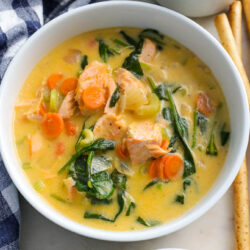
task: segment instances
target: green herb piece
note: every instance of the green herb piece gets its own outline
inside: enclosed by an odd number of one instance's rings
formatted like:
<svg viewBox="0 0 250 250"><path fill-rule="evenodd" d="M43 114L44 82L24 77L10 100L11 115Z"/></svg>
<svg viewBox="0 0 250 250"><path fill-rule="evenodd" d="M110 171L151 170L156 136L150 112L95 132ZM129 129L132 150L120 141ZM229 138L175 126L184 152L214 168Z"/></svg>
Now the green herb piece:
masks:
<svg viewBox="0 0 250 250"><path fill-rule="evenodd" d="M176 142L178 138L177 136L172 136L170 139L169 148L173 147Z"/></svg>
<svg viewBox="0 0 250 250"><path fill-rule="evenodd" d="M115 147L115 143L113 140L103 139L105 138L100 138L96 140L92 143L92 144L86 147L82 148L73 155L70 159L58 172L58 174L60 174L65 170L80 156L84 153L92 151L102 151L113 150Z"/></svg>
<svg viewBox="0 0 250 250"><path fill-rule="evenodd" d="M172 122L171 111L169 107L164 107L162 111L163 118L168 121L171 122Z"/></svg>
<svg viewBox="0 0 250 250"><path fill-rule="evenodd" d="M156 220L146 220L141 217L138 217L136 220L137 222L147 227L152 227L160 224L160 222Z"/></svg>
<svg viewBox="0 0 250 250"><path fill-rule="evenodd" d="M159 180L157 179L155 179L153 180L146 185L143 190L144 191L149 188L153 186L158 183L159 183Z"/></svg>
<svg viewBox="0 0 250 250"><path fill-rule="evenodd" d="M175 202L179 203L183 205L184 203L184 195L176 195L175 200Z"/></svg>
<svg viewBox="0 0 250 250"><path fill-rule="evenodd" d="M126 212L126 216L130 216L130 215L133 209L134 210L136 206L137 205L133 202L131 202Z"/></svg>
<svg viewBox="0 0 250 250"><path fill-rule="evenodd" d="M185 192L187 188L187 187L191 185L191 178L188 178L184 180L183 183L183 191Z"/></svg>
<svg viewBox="0 0 250 250"><path fill-rule="evenodd" d="M126 69L136 76L136 77L140 79L143 74L143 73L138 57L141 53L141 52L143 41L141 40L138 44L134 51L126 58L122 66L122 67Z"/></svg>
<svg viewBox="0 0 250 250"><path fill-rule="evenodd" d="M86 167L87 171L88 181L87 183L89 187L89 188L93 188L91 174L92 176L91 169L92 160L94 156L94 151L90 151L90 152L87 159L87 169Z"/></svg>
<svg viewBox="0 0 250 250"><path fill-rule="evenodd" d="M33 168L32 167L30 162L25 162L22 164L22 168L26 170L29 169Z"/></svg>
<svg viewBox="0 0 250 250"><path fill-rule="evenodd" d="M159 45L165 45L164 41L163 43L164 35L162 34L158 31L154 29L145 29L139 34L139 38L142 39L143 39L147 38L151 40Z"/></svg>
<svg viewBox="0 0 250 250"><path fill-rule="evenodd" d="M113 49L109 48L110 47L106 44L105 43L102 39L97 39L97 40L99 43L99 54L102 60L106 63L107 61L110 56L114 56L115 54L119 54L118 52Z"/></svg>
<svg viewBox="0 0 250 250"><path fill-rule="evenodd" d="M114 107L119 99L120 97L120 88L118 84L117 86L111 97L109 105L109 107Z"/></svg>
<svg viewBox="0 0 250 250"><path fill-rule="evenodd" d="M100 214L92 213L88 211L87 210L84 214L84 218L87 219L97 219L109 222L114 222L113 219L108 218Z"/></svg>
<svg viewBox="0 0 250 250"><path fill-rule="evenodd" d="M70 203L56 194L52 193L51 192L50 196L58 201L62 202L63 203L68 204Z"/></svg>
<svg viewBox="0 0 250 250"><path fill-rule="evenodd" d="M111 178L114 184L115 188L119 189L117 190L122 190L122 191L126 190L126 185L127 179L126 175L123 174L118 172L116 169L114 169L111 175Z"/></svg>
<svg viewBox="0 0 250 250"><path fill-rule="evenodd" d="M137 46L137 41L135 40L124 32L125 31L120 31L120 33L122 36L126 41L126 42L135 47Z"/></svg>
<svg viewBox="0 0 250 250"><path fill-rule="evenodd" d="M164 139L169 139L168 132L167 134L167 129L163 127L161 130L163 140Z"/></svg>
<svg viewBox="0 0 250 250"><path fill-rule="evenodd" d="M114 43L121 47L129 47L130 45L118 39L114 39L114 41L113 39Z"/></svg>
<svg viewBox="0 0 250 250"><path fill-rule="evenodd" d="M229 138L230 134L230 132L225 130L226 124L224 123L222 128L220 132L221 145L224 146L225 146Z"/></svg>
<svg viewBox="0 0 250 250"><path fill-rule="evenodd" d="M154 92L158 97L161 101L162 100L168 101L168 100L166 96L166 91L167 85L164 83L163 83L159 85L155 88L154 87Z"/></svg>
<svg viewBox="0 0 250 250"><path fill-rule="evenodd" d="M88 57L89 56L85 55L83 57L82 55L81 64L81 68L83 71L88 64Z"/></svg>
<svg viewBox="0 0 250 250"><path fill-rule="evenodd" d="M147 79L151 87L152 91L154 91L156 87L156 86L152 78L151 77L147 77Z"/></svg>
<svg viewBox="0 0 250 250"><path fill-rule="evenodd" d="M59 106L60 100L60 94L56 89L52 89L50 92L50 99L49 108L50 112L57 112Z"/></svg>
<svg viewBox="0 0 250 250"><path fill-rule="evenodd" d="M191 149L190 148L186 139L188 134L187 130L188 130L186 121L178 114L173 98L172 94L169 88L166 89L168 100L169 100L171 113L173 120L174 127L177 134L181 141L184 148L184 169L183 178L187 177L190 175L194 174L196 171L195 165Z"/></svg>
<svg viewBox="0 0 250 250"><path fill-rule="evenodd" d="M37 191L41 191L45 186L44 182L40 180L38 181L36 181L33 185L34 189Z"/></svg>
<svg viewBox="0 0 250 250"><path fill-rule="evenodd" d="M215 123L212 128L210 135L209 142L206 150L206 154L208 155L217 156L218 154L217 148L215 144L214 135L214 131L216 124L217 123Z"/></svg>
<svg viewBox="0 0 250 250"><path fill-rule="evenodd" d="M101 205L99 204L104 205L108 205L112 203L113 201L113 199L98 199L95 197L90 197L92 196L88 197L90 199L91 205Z"/></svg>

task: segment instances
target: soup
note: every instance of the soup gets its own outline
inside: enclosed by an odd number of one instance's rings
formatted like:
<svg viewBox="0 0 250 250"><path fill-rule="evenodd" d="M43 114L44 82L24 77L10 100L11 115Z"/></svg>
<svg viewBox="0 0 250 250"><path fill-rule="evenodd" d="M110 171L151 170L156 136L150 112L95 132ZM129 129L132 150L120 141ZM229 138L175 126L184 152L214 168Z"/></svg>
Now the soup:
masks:
<svg viewBox="0 0 250 250"><path fill-rule="evenodd" d="M220 172L227 154L230 129L228 110L223 94L216 80L207 66L189 50L177 42L152 29L122 28L110 28L85 33L64 42L44 56L27 78L19 94L15 109L14 130L16 147L20 162L33 188L53 207L66 217L88 226L101 229L116 231L140 230L167 222L181 216L196 204L210 189Z"/></svg>

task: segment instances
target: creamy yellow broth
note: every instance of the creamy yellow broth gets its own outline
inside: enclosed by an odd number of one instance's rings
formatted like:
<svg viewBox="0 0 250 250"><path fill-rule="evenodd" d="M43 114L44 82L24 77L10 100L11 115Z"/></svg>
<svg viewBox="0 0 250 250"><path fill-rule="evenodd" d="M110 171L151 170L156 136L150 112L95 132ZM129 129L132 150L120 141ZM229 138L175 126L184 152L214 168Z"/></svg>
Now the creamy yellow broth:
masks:
<svg viewBox="0 0 250 250"><path fill-rule="evenodd" d="M96 228L115 231L124 231L145 229L145 227L136 221L137 217L159 221L163 223L174 219L182 215L192 207L206 194L213 184L220 172L228 150L228 144L221 147L220 136L220 125L215 131L215 141L218 151L218 156L210 156L205 153L212 125L215 119L221 124L226 123L229 130L229 120L227 108L223 94L216 80L207 66L194 54L183 46L170 38L165 38L165 44L162 51L158 51L151 64L151 69L144 68L144 75L141 80L147 85L146 76L151 76L157 84L162 82L179 83L184 87L173 96L180 114L189 122L189 144L191 145L193 126L193 113L197 93L202 90L210 96L215 106L222 104L218 116L214 115L208 123L205 135L201 136L201 132L197 128L197 141L196 146L193 150L195 156L196 172L192 177L195 181L187 188L184 205L175 202L175 196L182 193L182 177L165 184L159 183L144 191L143 188L151 181L147 172L148 163L140 166L132 166L135 173L132 177L128 177L127 192L134 198L136 205L130 216L125 216L124 210L114 223L93 219L83 219L84 211L91 211L112 218L118 209L115 193L113 197L113 203L109 205L91 205L84 193L78 193L72 201L69 200L67 191L62 181L66 176L66 172L60 175L56 173L75 152L74 147L84 120L79 111L71 120L78 125L78 133L74 136L69 136L64 132L57 138L53 140L44 137L39 122L33 122L23 119L23 114L27 111L27 107L15 107L14 131L17 153L20 160L20 165L24 170L31 184L50 205L66 217L85 225ZM119 33L120 27L89 32L79 35L64 42L45 55L29 74L18 96L17 105L26 100L34 99L37 91L44 81L52 74L56 72L62 72L65 77L76 77L77 73L80 68L79 63L72 65L66 63L63 59L69 49L77 49L88 56L89 63L95 60L101 61L97 48L91 48L90 42L101 36L110 46L114 38L122 39ZM43 136L42 149L30 158L26 136L36 134L37 132ZM126 57L131 53L132 49L124 49L122 54L110 57L107 63L115 76L115 70L119 68ZM128 123L151 119L155 121L155 117L139 119L136 115L124 114L124 118ZM62 141L66 148L65 153L60 156L55 156L55 144ZM133 28L123 28L126 32L132 36L136 37L140 30ZM97 114L88 122L93 124L101 114ZM171 125L167 124L167 133L172 134ZM64 199L66 203L55 199L55 195ZM106 153L114 158L115 152Z"/></svg>

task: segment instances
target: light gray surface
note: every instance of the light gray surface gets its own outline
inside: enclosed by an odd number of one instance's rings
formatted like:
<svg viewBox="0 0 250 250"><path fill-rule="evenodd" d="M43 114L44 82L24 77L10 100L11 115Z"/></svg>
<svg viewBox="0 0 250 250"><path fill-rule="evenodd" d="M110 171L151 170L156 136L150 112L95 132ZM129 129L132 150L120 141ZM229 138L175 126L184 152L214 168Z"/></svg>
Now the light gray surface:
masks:
<svg viewBox="0 0 250 250"><path fill-rule="evenodd" d="M78 250L117 250L152 250L157 248L170 247L174 247L185 248L191 250L234 250L233 207L233 198L232 189L230 189L216 205L207 213L195 222L183 229L177 232L167 236L152 240L132 243L119 243L99 241L80 236L61 228L48 220L36 211L20 196L21 212L21 229L20 250ZM247 36L246 29L244 29L243 38L244 61L250 77L250 60L249 56L250 52L249 39ZM217 37L216 30L213 23L213 17L194 19L210 32ZM247 154L250 155L250 147ZM248 166L250 166L250 161L248 160Z"/></svg>

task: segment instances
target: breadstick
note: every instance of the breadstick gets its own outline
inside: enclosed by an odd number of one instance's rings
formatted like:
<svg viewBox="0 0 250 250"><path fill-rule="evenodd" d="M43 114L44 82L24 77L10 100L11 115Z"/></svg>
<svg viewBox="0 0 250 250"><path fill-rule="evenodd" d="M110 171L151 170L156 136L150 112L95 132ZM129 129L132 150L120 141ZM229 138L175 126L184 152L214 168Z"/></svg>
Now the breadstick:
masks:
<svg viewBox="0 0 250 250"><path fill-rule="evenodd" d="M239 52L240 57L242 57L241 45L242 43L241 29L242 11L242 5L240 1L235 1L230 5L229 12L229 20L234 38Z"/></svg>
<svg viewBox="0 0 250 250"><path fill-rule="evenodd" d="M245 86L246 91L248 99L249 109L250 107L250 90L249 81L245 70L241 59L239 55L237 47L233 36L227 16L224 13L219 15L215 18L215 24L217 28L220 39L222 44L234 62L236 67L237 67L242 79Z"/></svg>
<svg viewBox="0 0 250 250"><path fill-rule="evenodd" d="M246 20L248 28L249 36L250 34L250 0L243 0L243 5L245 16L246 16Z"/></svg>
<svg viewBox="0 0 250 250"><path fill-rule="evenodd" d="M249 216L248 193L248 181L247 174L246 157L242 164L239 172L234 182L234 209L235 225L236 247L237 250L250 250L249 233ZM249 82L246 75L244 76L245 71L241 60L238 53L237 56L237 49L227 18L225 14L222 14L216 17L215 22L219 35L223 45L228 52L240 72L242 79L245 77L244 85L245 85L249 103L249 98L250 94L248 86ZM241 32L239 35L241 36Z"/></svg>
<svg viewBox="0 0 250 250"><path fill-rule="evenodd" d="M246 158L245 158L238 174L234 182L234 202L235 224L235 228L236 242L237 250L248 250L250 249L249 240L249 222L248 189L248 184L247 173Z"/></svg>

